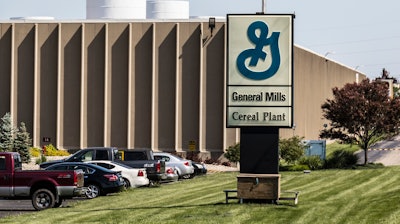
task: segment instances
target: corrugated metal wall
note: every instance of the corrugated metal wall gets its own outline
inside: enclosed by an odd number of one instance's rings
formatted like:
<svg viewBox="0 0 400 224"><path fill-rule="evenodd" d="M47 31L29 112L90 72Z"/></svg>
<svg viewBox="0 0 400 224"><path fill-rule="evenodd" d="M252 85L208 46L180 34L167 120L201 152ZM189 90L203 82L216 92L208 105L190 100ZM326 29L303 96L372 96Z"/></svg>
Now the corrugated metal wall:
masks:
<svg viewBox="0 0 400 224"><path fill-rule="evenodd" d="M206 154L221 154L223 150L239 141L239 130L225 128L225 22L218 22L212 36L206 22L113 22L61 23L53 22L31 23L0 23L0 117L7 112L11 112L15 125L25 121L28 131L32 134L34 147L44 145L43 137L49 137L58 148L73 149L91 146L113 146L125 148L151 148L155 150L180 152L189 150L189 142L195 142L196 150ZM294 105L295 109L294 116L295 129L280 129L282 138L294 135L303 136L307 139L316 139L325 122L322 118L320 106L331 93L332 87L355 81L355 71L298 47L294 48Z"/></svg>

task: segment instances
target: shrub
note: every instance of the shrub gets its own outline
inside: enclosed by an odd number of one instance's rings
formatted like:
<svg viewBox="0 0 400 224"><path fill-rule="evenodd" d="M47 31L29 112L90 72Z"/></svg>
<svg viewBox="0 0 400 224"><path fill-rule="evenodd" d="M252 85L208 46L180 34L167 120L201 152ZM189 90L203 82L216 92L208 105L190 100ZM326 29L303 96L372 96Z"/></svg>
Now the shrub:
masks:
<svg viewBox="0 0 400 224"><path fill-rule="evenodd" d="M229 147L226 151L224 155L230 162L236 163L240 161L240 143L237 143L237 144L233 146L229 146Z"/></svg>
<svg viewBox="0 0 400 224"><path fill-rule="evenodd" d="M47 158L42 154L41 153L40 157L37 158L35 163L38 164L40 164L47 161Z"/></svg>
<svg viewBox="0 0 400 224"><path fill-rule="evenodd" d="M326 161L326 168L350 168L356 164L358 160L358 157L353 152L346 150L336 150L329 155Z"/></svg>
<svg viewBox="0 0 400 224"><path fill-rule="evenodd" d="M279 142L279 153L280 157L288 163L293 164L300 158L304 155L304 150L305 150L307 146L306 145L302 143L303 137L301 138L298 136L294 136L288 139L280 139Z"/></svg>
<svg viewBox="0 0 400 224"><path fill-rule="evenodd" d="M30 153L32 157L39 157L41 154L41 149L32 147L31 149L30 147Z"/></svg>
<svg viewBox="0 0 400 224"><path fill-rule="evenodd" d="M47 145L45 145L43 150L44 152L42 153L46 156L67 156L70 154L67 151L63 150L59 150L51 144Z"/></svg>
<svg viewBox="0 0 400 224"><path fill-rule="evenodd" d="M279 169L281 171L302 171L311 169L306 165L298 164L294 165L292 165L280 166Z"/></svg>
<svg viewBox="0 0 400 224"><path fill-rule="evenodd" d="M323 167L324 163L319 156L315 155L313 156L304 156L299 159L298 163L301 165L306 165L312 170L321 169Z"/></svg>

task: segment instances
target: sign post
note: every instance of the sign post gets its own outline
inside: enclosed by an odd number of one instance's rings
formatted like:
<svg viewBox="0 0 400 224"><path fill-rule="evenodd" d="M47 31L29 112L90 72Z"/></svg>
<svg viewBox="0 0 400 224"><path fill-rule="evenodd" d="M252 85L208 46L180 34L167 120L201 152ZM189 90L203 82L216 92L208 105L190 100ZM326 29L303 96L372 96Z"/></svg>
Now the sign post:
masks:
<svg viewBox="0 0 400 224"><path fill-rule="evenodd" d="M291 128L293 124L293 21L294 15L271 14L251 15L243 15L229 14L227 18L227 32L228 36L227 45L227 59L226 118L227 128L241 128L240 145L240 174L238 178L238 197L242 199L259 199L278 200L280 191L279 158L278 154L279 140L279 128Z"/></svg>

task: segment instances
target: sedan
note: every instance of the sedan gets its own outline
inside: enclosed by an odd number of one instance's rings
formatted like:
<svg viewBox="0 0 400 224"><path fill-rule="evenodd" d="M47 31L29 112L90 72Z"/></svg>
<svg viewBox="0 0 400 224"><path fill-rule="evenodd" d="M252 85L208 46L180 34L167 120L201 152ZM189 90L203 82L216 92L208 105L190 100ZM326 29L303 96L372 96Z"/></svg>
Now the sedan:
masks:
<svg viewBox="0 0 400 224"><path fill-rule="evenodd" d="M179 176L176 169L173 167L166 167L165 170L165 174L166 174L164 179L160 182L166 183L170 182L174 182L178 180L179 178Z"/></svg>
<svg viewBox="0 0 400 224"><path fill-rule="evenodd" d="M134 188L137 187L148 186L150 181L147 177L147 174L145 169L132 168L124 164L119 163L111 161L100 160L98 161L87 161L84 163L88 163L97 165L113 171L120 171L123 178L124 178L125 184L125 188L130 188L130 187Z"/></svg>
<svg viewBox="0 0 400 224"><path fill-rule="evenodd" d="M207 169L204 163L200 163L194 162L192 164L194 168L194 176L198 175L202 175L207 173Z"/></svg>
<svg viewBox="0 0 400 224"><path fill-rule="evenodd" d="M157 160L164 160L166 165L166 166L175 168L178 174L179 178L187 179L191 177L193 175L194 171L194 167L192 166L192 162L191 160L187 160L171 154L170 153L158 152L154 152L154 158Z"/></svg>
<svg viewBox="0 0 400 224"><path fill-rule="evenodd" d="M125 184L120 172L113 171L93 164L89 164L80 162L64 162L62 163L58 163L47 167L45 170L82 170L84 173L84 185L87 189L85 193L85 196L90 199L98 197L100 195L105 195L109 193L119 192L123 190Z"/></svg>

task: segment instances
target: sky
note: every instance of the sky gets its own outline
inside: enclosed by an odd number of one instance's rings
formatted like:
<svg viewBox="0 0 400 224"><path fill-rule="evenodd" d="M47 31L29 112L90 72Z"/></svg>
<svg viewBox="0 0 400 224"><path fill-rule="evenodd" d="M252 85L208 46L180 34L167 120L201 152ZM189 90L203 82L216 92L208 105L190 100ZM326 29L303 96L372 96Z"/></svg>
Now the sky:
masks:
<svg viewBox="0 0 400 224"><path fill-rule="evenodd" d="M294 25L294 44L363 73L371 79L381 76L383 67L389 72L389 76L400 79L400 58L398 54L400 50L400 18L397 14L400 9L400 0L383 0L379 1L365 0L336 0L332 1L314 0L265 0L265 12L273 14L295 14ZM7 20L12 17L39 16L49 16L59 20L82 20L86 18L86 0L0 0L0 20ZM228 14L233 13L253 14L257 12L262 12L262 0L190 0L190 16L209 16L224 17Z"/></svg>

